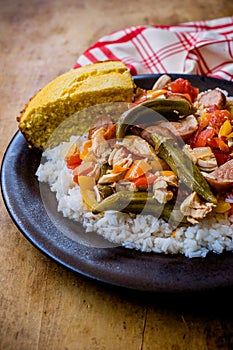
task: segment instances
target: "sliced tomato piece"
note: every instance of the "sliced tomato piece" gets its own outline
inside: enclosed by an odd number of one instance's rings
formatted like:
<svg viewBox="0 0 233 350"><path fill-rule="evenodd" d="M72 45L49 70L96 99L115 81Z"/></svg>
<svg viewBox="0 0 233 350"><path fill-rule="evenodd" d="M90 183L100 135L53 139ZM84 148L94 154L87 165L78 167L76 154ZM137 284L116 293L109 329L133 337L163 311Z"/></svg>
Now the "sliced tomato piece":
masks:
<svg viewBox="0 0 233 350"><path fill-rule="evenodd" d="M212 114L211 112L211 117L209 120L209 126L213 127L216 131L216 133L219 133L221 127L226 120L227 120L231 121L233 118L228 110L215 110Z"/></svg>
<svg viewBox="0 0 233 350"><path fill-rule="evenodd" d="M212 113L217 110L219 110L219 108L214 104L215 105L208 106L206 110L207 110L208 113Z"/></svg>
<svg viewBox="0 0 233 350"><path fill-rule="evenodd" d="M78 177L78 175L74 175L73 177L73 181L78 184L79 184Z"/></svg>
<svg viewBox="0 0 233 350"><path fill-rule="evenodd" d="M214 137L208 140L208 144L211 148L213 151L213 149L217 149L219 148L218 137Z"/></svg>
<svg viewBox="0 0 233 350"><path fill-rule="evenodd" d="M224 152L218 149L214 148L212 150L215 156L218 166L219 166L223 164L232 159L230 150L229 152Z"/></svg>
<svg viewBox="0 0 233 350"><path fill-rule="evenodd" d="M211 114L209 113L203 113L198 119L198 130L200 131L204 129L209 125L209 121L211 117Z"/></svg>
<svg viewBox="0 0 233 350"><path fill-rule="evenodd" d="M175 93L189 94L188 95L190 96L192 102L194 102L198 95L199 91L199 89L191 85L191 84L188 80L181 78L179 78L169 83L169 90Z"/></svg>
<svg viewBox="0 0 233 350"><path fill-rule="evenodd" d="M215 134L215 132L213 128L206 128L208 129L203 130L196 135L196 138L195 138L193 147L205 147L209 140L210 142L211 140Z"/></svg>
<svg viewBox="0 0 233 350"><path fill-rule="evenodd" d="M227 144L224 140L224 139L219 137L219 138L216 139L216 140L218 144L219 149L224 152L229 152L229 148Z"/></svg>

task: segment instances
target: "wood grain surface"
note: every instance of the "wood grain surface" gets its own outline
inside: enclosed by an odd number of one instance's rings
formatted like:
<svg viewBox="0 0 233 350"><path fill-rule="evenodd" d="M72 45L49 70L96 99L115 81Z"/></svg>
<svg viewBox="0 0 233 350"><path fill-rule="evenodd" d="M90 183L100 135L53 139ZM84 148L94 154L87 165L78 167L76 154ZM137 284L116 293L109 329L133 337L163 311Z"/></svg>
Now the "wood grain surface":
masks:
<svg viewBox="0 0 233 350"><path fill-rule="evenodd" d="M0 206L0 349L5 350L64 350L121 350L125 349L148 350L200 350L233 349L232 289L206 295L167 295L147 294L129 290L125 290L104 284L66 270L35 249L21 234L11 220L1 199ZM80 54L102 36L119 29L133 25L150 24L162 24L167 25L187 21L211 19L233 15L233 2L229 0L175 0L171 1L147 0L141 1L85 0L14 0L10 1L0 0L0 74L1 78L0 127L0 152L1 160L9 142L17 130L16 117L28 99L49 81L72 67Z"/></svg>

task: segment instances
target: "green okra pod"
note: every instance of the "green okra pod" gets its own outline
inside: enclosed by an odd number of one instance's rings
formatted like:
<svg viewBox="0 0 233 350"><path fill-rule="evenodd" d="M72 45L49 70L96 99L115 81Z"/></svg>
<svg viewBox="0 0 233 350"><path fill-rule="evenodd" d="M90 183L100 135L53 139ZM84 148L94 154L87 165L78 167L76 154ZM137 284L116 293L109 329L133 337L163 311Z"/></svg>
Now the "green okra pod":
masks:
<svg viewBox="0 0 233 350"><path fill-rule="evenodd" d="M147 202L147 200L152 200L154 201L151 195L147 192L139 192L123 191L125 190L114 193L110 196L109 196L102 201L93 209L93 213L97 213L108 210L124 211L129 212L129 208L131 209L134 214L135 210L138 214L139 212L139 207L141 212Z"/></svg>
<svg viewBox="0 0 233 350"><path fill-rule="evenodd" d="M153 215L158 218L162 218L166 221L169 221L170 223L183 224L188 224L182 213L177 209L174 210L174 203L169 202L165 204L161 204L153 197L152 193L144 192L119 191L110 196L106 198L95 206L92 211L95 214L106 211L111 210L129 213L140 214L149 214Z"/></svg>
<svg viewBox="0 0 233 350"><path fill-rule="evenodd" d="M164 118L169 121L174 121L178 120L180 116L186 116L190 114L195 112L197 110L187 100L183 99L167 99L157 98L159 99L148 100L138 105L123 113L117 122L116 127L116 138L122 138L125 136L127 129L130 125L136 125L141 123L152 124L156 123L160 121L164 121Z"/></svg>
<svg viewBox="0 0 233 350"><path fill-rule="evenodd" d="M105 198L113 194L114 192L113 187L109 185L99 185L98 183L97 188L98 190L101 197L101 198Z"/></svg>
<svg viewBox="0 0 233 350"><path fill-rule="evenodd" d="M205 200L212 203L216 204L217 200L211 190L209 185L197 166L183 153L181 149L175 141L175 140L171 138L165 137L157 133L153 133L151 136L157 155L161 158L166 161L166 162L182 182L189 188L194 191Z"/></svg>

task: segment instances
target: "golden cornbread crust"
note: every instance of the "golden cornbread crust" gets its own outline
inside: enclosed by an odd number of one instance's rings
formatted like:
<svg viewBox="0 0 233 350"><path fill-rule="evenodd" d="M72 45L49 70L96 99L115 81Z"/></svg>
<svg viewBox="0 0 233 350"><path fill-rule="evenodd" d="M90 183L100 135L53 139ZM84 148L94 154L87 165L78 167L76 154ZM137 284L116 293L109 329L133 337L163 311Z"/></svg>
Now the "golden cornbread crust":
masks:
<svg viewBox="0 0 233 350"><path fill-rule="evenodd" d="M68 71L52 81L43 88L34 96L29 101L25 106L20 116L16 117L19 124L19 128L27 141L29 147L44 150L47 142L54 130L67 118L76 112L97 104L112 102L131 102L133 97L134 84L130 73L124 63L117 61L107 61L96 63Z"/></svg>

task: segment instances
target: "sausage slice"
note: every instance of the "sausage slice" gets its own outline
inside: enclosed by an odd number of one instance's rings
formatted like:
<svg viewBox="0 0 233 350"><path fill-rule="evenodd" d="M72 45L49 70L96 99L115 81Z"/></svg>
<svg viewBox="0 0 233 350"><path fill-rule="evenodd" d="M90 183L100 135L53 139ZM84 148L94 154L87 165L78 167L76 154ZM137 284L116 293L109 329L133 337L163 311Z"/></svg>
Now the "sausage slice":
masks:
<svg viewBox="0 0 233 350"><path fill-rule="evenodd" d="M206 173L204 176L211 186L219 192L222 191L227 191L233 188L233 159L231 159L212 172L208 174Z"/></svg>
<svg viewBox="0 0 233 350"><path fill-rule="evenodd" d="M202 94L201 95L198 99L198 103L204 106L205 107L213 106L216 105L219 109L223 109L225 107L226 101L226 96L219 90L216 89L209 91Z"/></svg>

